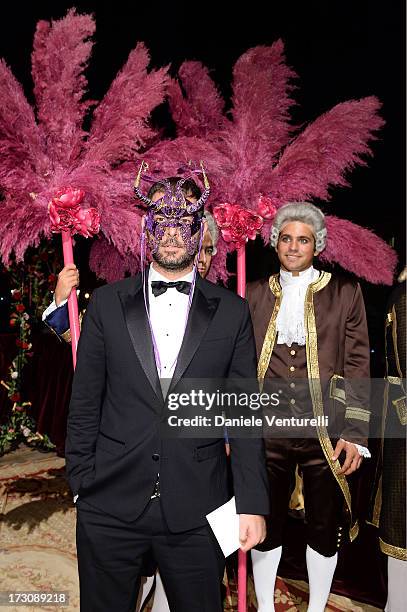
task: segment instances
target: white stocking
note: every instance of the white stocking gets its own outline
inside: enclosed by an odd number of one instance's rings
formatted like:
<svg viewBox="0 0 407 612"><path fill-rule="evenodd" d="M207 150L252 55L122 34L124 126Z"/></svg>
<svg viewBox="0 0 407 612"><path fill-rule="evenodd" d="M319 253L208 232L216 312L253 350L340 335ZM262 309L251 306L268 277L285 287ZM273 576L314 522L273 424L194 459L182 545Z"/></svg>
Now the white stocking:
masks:
<svg viewBox="0 0 407 612"><path fill-rule="evenodd" d="M306 553L306 562L308 574L310 596L309 601L308 612L324 612L326 604L328 600L333 578L337 563L338 557L337 553L330 557L326 557L314 550L309 546L307 546Z"/></svg>
<svg viewBox="0 0 407 612"><path fill-rule="evenodd" d="M258 612L275 612L274 601L274 592L278 566L281 558L282 550L282 546L269 551L263 552L255 550L251 550L251 556L252 560L255 589L258 605Z"/></svg>
<svg viewBox="0 0 407 612"><path fill-rule="evenodd" d="M158 571L156 574L156 586L154 595L154 599L153 606L151 612L170 612L169 604L167 599L162 581Z"/></svg>
<svg viewBox="0 0 407 612"><path fill-rule="evenodd" d="M136 612L139 612L142 606L149 594L153 585L154 580L154 576L147 577L141 577L141 584L138 599L136 607Z"/></svg>
<svg viewBox="0 0 407 612"><path fill-rule="evenodd" d="M388 600L385 608L385 612L404 612L407 598L407 561L403 561L389 556L388 559Z"/></svg>

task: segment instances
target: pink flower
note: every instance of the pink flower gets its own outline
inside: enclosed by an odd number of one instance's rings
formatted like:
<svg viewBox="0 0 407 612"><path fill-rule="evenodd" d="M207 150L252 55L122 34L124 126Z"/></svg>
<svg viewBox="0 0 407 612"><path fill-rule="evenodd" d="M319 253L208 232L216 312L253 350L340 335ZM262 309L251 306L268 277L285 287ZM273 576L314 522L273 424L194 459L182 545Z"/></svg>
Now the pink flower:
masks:
<svg viewBox="0 0 407 612"><path fill-rule="evenodd" d="M77 208L78 206L83 200L85 196L85 192L80 189L75 189L71 187L67 187L59 190L53 200L60 207L68 209Z"/></svg>
<svg viewBox="0 0 407 612"><path fill-rule="evenodd" d="M98 211L94 208L85 209L79 208L73 215L73 225L75 232L80 234L86 237L91 237L99 232L100 224L100 217Z"/></svg>
<svg viewBox="0 0 407 612"><path fill-rule="evenodd" d="M73 225L72 218L72 209L64 209L56 205L54 199L49 203L48 208L49 213L51 221L51 230L57 232L62 231L66 231L71 229Z"/></svg>
<svg viewBox="0 0 407 612"><path fill-rule="evenodd" d="M262 227L263 221L260 216L236 204L224 203L216 207L213 212L214 216L221 231L223 239L231 245L233 249L242 247L249 239L255 239L258 230Z"/></svg>
<svg viewBox="0 0 407 612"><path fill-rule="evenodd" d="M54 232L69 231L71 234L78 233L85 237L90 237L99 232L100 224L100 219L98 211L93 208L81 208L79 205L86 193L82 190L69 187L58 191L55 197L49 202L48 207L51 223L51 230Z"/></svg>
<svg viewBox="0 0 407 612"><path fill-rule="evenodd" d="M267 197L268 196L260 195L257 208L257 213L264 219L273 219L277 211L277 207L271 198Z"/></svg>
<svg viewBox="0 0 407 612"><path fill-rule="evenodd" d="M225 226L228 222L230 215L230 209L231 205L229 204L219 204L213 211L214 216L218 226L221 228Z"/></svg>

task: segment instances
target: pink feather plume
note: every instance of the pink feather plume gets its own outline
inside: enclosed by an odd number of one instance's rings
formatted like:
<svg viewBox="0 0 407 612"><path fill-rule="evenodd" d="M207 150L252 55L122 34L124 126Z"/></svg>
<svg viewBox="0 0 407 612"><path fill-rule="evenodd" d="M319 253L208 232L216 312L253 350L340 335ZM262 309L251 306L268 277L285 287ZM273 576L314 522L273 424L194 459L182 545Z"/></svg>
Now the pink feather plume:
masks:
<svg viewBox="0 0 407 612"><path fill-rule="evenodd" d="M4 63L0 61L0 151L2 155L0 163L0 182L5 198L0 204L0 254L6 263L12 250L20 260L28 246L37 245L41 237L51 235L47 204L59 189L69 186L85 190L85 204L97 208L101 217L101 232L123 258L138 251L139 245L141 211L135 207L132 185L136 166L126 170L119 162L127 159L134 160L136 151L155 135L148 123L149 116L154 107L163 100L168 79L165 69L147 72L148 52L141 43L130 55L128 61L113 83L95 115L89 138L85 143L87 134L83 129L83 118L91 103L83 100L87 83L83 73L90 55L92 44L89 38L96 28L90 15L78 15L71 9L65 18L51 23L39 22L35 36L32 61L38 112L37 124L33 110L25 99L22 89Z"/></svg>
<svg viewBox="0 0 407 612"><path fill-rule="evenodd" d="M227 121L223 113L224 102L209 74L209 70L202 64L196 61L186 61L181 66L178 74L183 89L176 80L171 80L168 92L170 110L177 127L179 136L190 136L205 137L212 132L220 129L226 125Z"/></svg>
<svg viewBox="0 0 407 612"><path fill-rule="evenodd" d="M286 148L279 162L270 175L269 193L280 202L297 201L315 198L326 200L331 199L329 188L335 186L350 186L345 174L357 165L365 165L367 156L372 154L368 143L376 139L375 132L384 126L384 121L378 114L381 104L376 97L371 96L360 100L353 100L339 104L315 120Z"/></svg>
<svg viewBox="0 0 407 612"><path fill-rule="evenodd" d="M92 160L107 160L111 162L133 159L135 154L141 147L145 147L156 134L149 124L148 118L152 110L164 100L168 80L166 68L148 72L148 67L150 60L149 54L143 43L139 43L131 53L125 65L113 81L107 93L95 111L93 125L89 136L87 159Z"/></svg>
<svg viewBox="0 0 407 612"><path fill-rule="evenodd" d="M395 251L383 240L370 230L338 217L327 215L325 218L327 230L327 244L325 250L318 256L322 261L335 262L347 270L367 280L372 283L379 284L391 285L393 282L397 258Z"/></svg>
<svg viewBox="0 0 407 612"><path fill-rule="evenodd" d="M89 261L90 269L96 274L98 278L106 280L108 282L114 282L125 277L126 273L135 274L140 268L140 261L139 252L122 254L111 244L103 237L97 239L92 245Z"/></svg>
<svg viewBox="0 0 407 612"><path fill-rule="evenodd" d="M242 150L252 157L260 145L267 156L263 163L270 165L281 150L289 142L293 129L289 110L295 104L292 93L295 88L294 81L297 75L285 62L283 41L279 40L270 46L260 46L250 49L239 58L234 67L233 74L233 116L235 128L240 134L239 138L241 142L245 141L245 146Z"/></svg>
<svg viewBox="0 0 407 612"><path fill-rule="evenodd" d="M66 166L74 163L82 148L85 135L82 126L84 116L92 103L83 100L87 87L87 80L83 72L88 64L93 44L90 38L95 32L95 20L89 15L79 15L71 8L64 19L50 22L39 21L37 25L32 56L32 74L34 82L34 94L36 99L38 119L47 138L47 148L54 161Z"/></svg>
<svg viewBox="0 0 407 612"><path fill-rule="evenodd" d="M31 187L34 192L44 182L40 175L48 169L49 161L42 136L36 123L33 109L26 99L22 88L4 61L0 59L0 183L3 189L10 189L19 187L25 190Z"/></svg>
<svg viewBox="0 0 407 612"><path fill-rule="evenodd" d="M380 102L374 97L339 104L309 125L291 142L293 127L290 123L290 108L293 104L292 93L295 74L285 63L282 41L278 41L270 47L257 47L248 51L237 61L233 73L232 121L227 121L221 129L209 132L206 137L213 147L215 163L210 177L213 188L211 206L227 201L256 210L260 193L269 196L276 208L290 201L319 199L329 200L331 187L349 186L347 175L356 165L364 165L371 152L370 144L376 137L376 132L385 124L379 114ZM358 229L354 224L337 219L337 226L331 227L330 241L325 256L327 260L336 261L345 268L373 282L392 282L396 255L384 242L367 230L360 229L371 239L367 267L361 259L361 253L354 240ZM179 133L183 134L188 128L187 104L179 91L172 99L173 117L179 125ZM227 246L220 263L215 256L211 278L221 278L221 266L225 265ZM268 242L272 220L265 219L261 236ZM342 237L347 231L352 239L347 243ZM221 253L223 242L221 237L217 250ZM210 153L207 161L208 169L211 163ZM194 110L190 108L190 116L195 117ZM337 238L334 232L339 227ZM342 252L346 244L346 253Z"/></svg>
<svg viewBox="0 0 407 612"><path fill-rule="evenodd" d="M40 237L50 233L47 204L59 188L70 185L86 191L85 202L99 210L101 218L101 234L92 247L90 266L102 278L113 280L138 270L141 209L135 206L132 183L141 155L149 164L149 173L158 177L174 175L191 160L204 162L212 188L210 206L229 201L256 210L260 193L269 196L276 207L290 201L309 199L330 199L330 188L348 185L347 173L356 165L363 165L371 151L369 144L384 123L378 113L381 104L373 97L341 103L314 121L291 142L293 127L290 121L294 73L285 63L282 41L278 41L271 46L251 48L236 63L233 74L233 107L230 119L222 114L223 102L206 68L198 62L185 62L180 69L180 84L169 80L166 69L148 71L149 55L143 44L137 45L96 110L88 139L83 129L83 118L92 103L83 99L87 84L84 72L91 52L94 21L90 15L77 15L72 9L64 19L50 24L39 22L35 37L33 57L33 74L38 111L38 124L21 88L4 62L0 62L0 182L5 198L0 204L0 247L3 260L14 250L18 259L22 258L27 247L38 243ZM329 243L322 257L374 282L391 283L396 257L392 249L370 231L335 217L327 217ZM163 100L168 89L171 110L178 129L177 139L158 141L159 134L148 124L151 111ZM227 280L226 259L230 246L220 238L209 278ZM261 233L268 242L270 221L266 220ZM360 253L360 235L369 248Z"/></svg>

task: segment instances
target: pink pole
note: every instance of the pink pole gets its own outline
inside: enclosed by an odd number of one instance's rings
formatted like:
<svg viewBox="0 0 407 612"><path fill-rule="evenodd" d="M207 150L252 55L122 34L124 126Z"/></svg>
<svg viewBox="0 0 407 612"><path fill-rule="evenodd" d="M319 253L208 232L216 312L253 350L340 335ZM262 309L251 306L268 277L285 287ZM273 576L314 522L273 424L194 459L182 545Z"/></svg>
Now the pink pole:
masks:
<svg viewBox="0 0 407 612"><path fill-rule="evenodd" d="M77 295L75 287L71 289L71 293L68 299L68 308L70 327L73 363L74 369L76 366L76 358L77 348L80 332ZM61 231L63 248L64 265L74 263L73 254L72 235L67 231Z"/></svg>
<svg viewBox="0 0 407 612"><path fill-rule="evenodd" d="M246 606L247 596L247 562L246 553L239 549L238 554L238 612L246 612L247 608ZM246 256L245 245L237 249L237 292L241 297L245 297L246 287Z"/></svg>
<svg viewBox="0 0 407 612"><path fill-rule="evenodd" d="M243 246L237 249L237 292L241 297L245 298L246 288L246 257L245 244Z"/></svg>

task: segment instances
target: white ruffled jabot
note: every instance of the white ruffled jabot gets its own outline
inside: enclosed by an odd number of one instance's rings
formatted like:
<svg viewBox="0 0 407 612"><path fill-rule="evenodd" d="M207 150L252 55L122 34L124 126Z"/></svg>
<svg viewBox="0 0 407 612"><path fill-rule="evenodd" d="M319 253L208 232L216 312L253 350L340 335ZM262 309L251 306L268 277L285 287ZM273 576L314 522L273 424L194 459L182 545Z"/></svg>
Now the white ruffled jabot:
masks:
<svg viewBox="0 0 407 612"><path fill-rule="evenodd" d="M319 271L315 269L311 267L295 276L290 272L280 269L280 282L282 289L282 302L277 317L276 323L278 335L277 340L277 344L285 344L290 347L294 342L300 345L305 345L306 341L305 334L304 309L305 299L306 293L309 285L319 278Z"/></svg>

